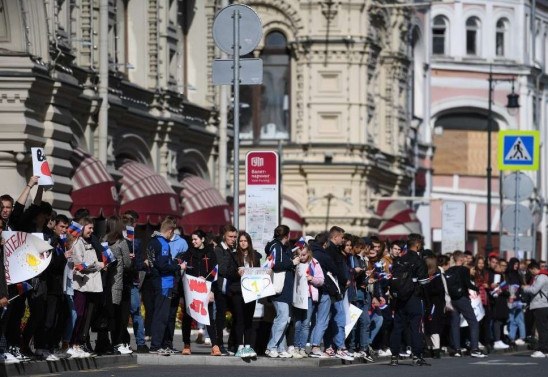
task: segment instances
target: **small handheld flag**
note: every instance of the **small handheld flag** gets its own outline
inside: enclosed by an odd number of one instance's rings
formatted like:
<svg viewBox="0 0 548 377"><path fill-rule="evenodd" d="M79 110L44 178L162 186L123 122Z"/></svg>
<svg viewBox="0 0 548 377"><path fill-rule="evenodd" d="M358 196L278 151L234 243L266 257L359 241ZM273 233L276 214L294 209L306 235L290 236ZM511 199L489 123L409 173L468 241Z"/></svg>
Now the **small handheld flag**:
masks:
<svg viewBox="0 0 548 377"><path fill-rule="evenodd" d="M61 234L59 237L59 242L63 247L65 244L67 239L67 235L65 234Z"/></svg>
<svg viewBox="0 0 548 377"><path fill-rule="evenodd" d="M34 288L28 283L26 282L20 282L22 283L18 283L16 287L17 289L18 295L22 295L27 292L28 292Z"/></svg>
<svg viewBox="0 0 548 377"><path fill-rule="evenodd" d="M134 241L135 235L134 227L127 225L126 224L126 229L123 233L124 238L129 241Z"/></svg>
<svg viewBox="0 0 548 377"><path fill-rule="evenodd" d="M102 254L102 261L105 265L110 263L116 260L116 259L111 250L109 247L108 242L102 242L101 244L103 249Z"/></svg>
<svg viewBox="0 0 548 377"><path fill-rule="evenodd" d="M88 268L89 267L88 264L84 263L79 263L81 264L76 264L74 267L75 270L77 271L81 271Z"/></svg>
<svg viewBox="0 0 548 377"><path fill-rule="evenodd" d="M304 237L301 237L295 244L293 250L294 252L297 249L302 250L306 245L306 241Z"/></svg>
<svg viewBox="0 0 548 377"><path fill-rule="evenodd" d="M81 235L83 228L83 226L77 222L73 221L72 221L70 225L67 229L67 232L72 235L72 236L77 238L78 237Z"/></svg>
<svg viewBox="0 0 548 377"><path fill-rule="evenodd" d="M206 275L206 280L213 282L217 281L218 277L218 264L217 264L208 275L207 277Z"/></svg>
<svg viewBox="0 0 548 377"><path fill-rule="evenodd" d="M306 274L312 277L314 277L314 269L313 264L314 263L310 262L306 271Z"/></svg>

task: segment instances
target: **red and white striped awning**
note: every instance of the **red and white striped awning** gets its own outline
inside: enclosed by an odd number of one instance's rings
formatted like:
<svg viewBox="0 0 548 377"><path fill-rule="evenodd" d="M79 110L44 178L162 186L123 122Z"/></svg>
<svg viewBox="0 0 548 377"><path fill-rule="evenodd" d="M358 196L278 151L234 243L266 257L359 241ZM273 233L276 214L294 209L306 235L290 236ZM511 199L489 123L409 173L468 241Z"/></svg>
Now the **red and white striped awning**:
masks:
<svg viewBox="0 0 548 377"><path fill-rule="evenodd" d="M121 213L131 209L136 211L139 215L138 223L143 224L149 222L153 224L160 223L165 216L180 217L180 209L178 197L165 178L146 165L133 161L127 161L119 169L122 174L120 193L121 203Z"/></svg>
<svg viewBox="0 0 548 377"><path fill-rule="evenodd" d="M400 239L406 239L410 233L416 233L421 234L421 224L414 211L404 201L394 200L380 200L377 207L377 213L381 219L381 222L378 233L381 238L393 240Z"/></svg>
<svg viewBox="0 0 548 377"><path fill-rule="evenodd" d="M230 212L229 207L225 199L221 195L217 189L212 186L210 182L200 177L192 175L185 175L181 183L183 187L181 194L183 211L183 216L180 222L187 234L197 229L205 231L218 232L222 226L230 223Z"/></svg>
<svg viewBox="0 0 548 377"><path fill-rule="evenodd" d="M114 180L108 172L103 163L90 154L79 148L75 148L70 159L74 172L72 177L73 187L71 194L72 203L71 212L73 213L80 208L85 208L89 210L91 216L96 217L106 217L116 214L119 208L118 199Z"/></svg>

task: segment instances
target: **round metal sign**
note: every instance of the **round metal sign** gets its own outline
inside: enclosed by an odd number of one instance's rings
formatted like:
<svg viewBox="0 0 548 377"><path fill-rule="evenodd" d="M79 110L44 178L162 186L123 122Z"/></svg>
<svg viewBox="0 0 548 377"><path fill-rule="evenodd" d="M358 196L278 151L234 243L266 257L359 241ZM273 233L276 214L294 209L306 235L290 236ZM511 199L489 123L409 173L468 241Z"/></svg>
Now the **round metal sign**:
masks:
<svg viewBox="0 0 548 377"><path fill-rule="evenodd" d="M528 208L523 205L519 204L515 204L513 205L509 205L504 207L503 213L501 217L502 227L510 232L514 232L515 229L518 232L524 232L530 228L533 222L533 218L531 212Z"/></svg>
<svg viewBox="0 0 548 377"><path fill-rule="evenodd" d="M234 32L234 17L239 13L239 34L240 46L239 55L245 55L253 51L259 43L262 37L262 25L260 19L255 11L248 6L239 4L232 4L222 9L216 16L213 25L213 37L216 44L222 51L230 55L234 54L233 50L235 37Z"/></svg>
<svg viewBox="0 0 548 377"><path fill-rule="evenodd" d="M531 178L527 175L521 172L514 172L504 177L503 182L503 194L505 198L515 201L519 202L529 198L533 192L534 188L534 184Z"/></svg>

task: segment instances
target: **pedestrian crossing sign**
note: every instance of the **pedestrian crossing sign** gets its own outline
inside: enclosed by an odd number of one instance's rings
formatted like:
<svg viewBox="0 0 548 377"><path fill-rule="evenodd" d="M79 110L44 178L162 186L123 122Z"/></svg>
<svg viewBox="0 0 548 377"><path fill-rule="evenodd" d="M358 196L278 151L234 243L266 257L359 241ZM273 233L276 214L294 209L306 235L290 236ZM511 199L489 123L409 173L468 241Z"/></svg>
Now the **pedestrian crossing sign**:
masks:
<svg viewBox="0 0 548 377"><path fill-rule="evenodd" d="M538 170L539 166L539 131L528 131L506 130L499 132L498 151L499 170Z"/></svg>

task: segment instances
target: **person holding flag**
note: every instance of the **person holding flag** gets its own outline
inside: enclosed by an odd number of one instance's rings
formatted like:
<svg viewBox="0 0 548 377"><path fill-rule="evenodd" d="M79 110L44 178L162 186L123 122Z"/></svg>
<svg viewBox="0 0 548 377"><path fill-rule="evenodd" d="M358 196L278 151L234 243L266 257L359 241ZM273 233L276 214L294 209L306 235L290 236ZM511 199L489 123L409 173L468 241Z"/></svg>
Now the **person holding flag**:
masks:
<svg viewBox="0 0 548 377"><path fill-rule="evenodd" d="M95 250L92 244L86 241L90 239L94 229L93 221L86 217L81 219L78 224L82 230L81 234L76 240L73 246L73 251L72 258L74 265L73 283L74 293L74 305L77 316L71 339L72 349L70 353L79 357L90 356L91 354L86 346L90 323L86 319L87 312L93 309L93 294L104 292L101 277L101 271L104 267L104 263L99 261ZM73 223L70 231L70 235L74 236L78 227Z"/></svg>
<svg viewBox="0 0 548 377"><path fill-rule="evenodd" d="M298 254L300 263L296 266L296 274L295 278L297 281L302 280L306 281L308 289L308 304L306 310L293 307L293 316L295 320L295 332L294 341L295 349L293 354L293 358L297 358L308 357L305 348L310 336L310 326L314 314L318 312L320 295L318 288L322 286L324 282L324 273L318 261L313 258L311 250L306 242L297 242L299 249ZM301 236L301 240L306 241Z"/></svg>
<svg viewBox="0 0 548 377"><path fill-rule="evenodd" d="M212 246L206 242L206 233L199 229L191 233L192 246L185 252L178 255L183 263L187 263L185 273L191 276L198 277L212 281L216 281L218 266L216 256ZM215 318L215 311L213 306L214 298L218 293L218 288L217 284L212 284L210 294L209 292L208 310L210 323L207 327L208 333L212 340L211 356L221 356L221 352L217 342ZM181 354L186 355L191 355L191 339L190 341L192 317L187 313L183 313L182 334L184 346Z"/></svg>

